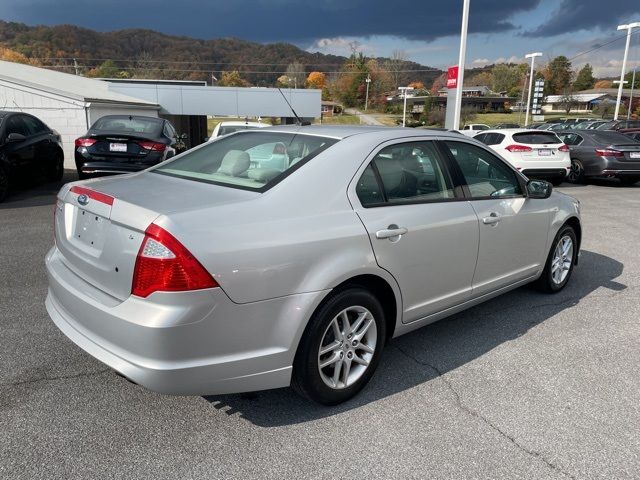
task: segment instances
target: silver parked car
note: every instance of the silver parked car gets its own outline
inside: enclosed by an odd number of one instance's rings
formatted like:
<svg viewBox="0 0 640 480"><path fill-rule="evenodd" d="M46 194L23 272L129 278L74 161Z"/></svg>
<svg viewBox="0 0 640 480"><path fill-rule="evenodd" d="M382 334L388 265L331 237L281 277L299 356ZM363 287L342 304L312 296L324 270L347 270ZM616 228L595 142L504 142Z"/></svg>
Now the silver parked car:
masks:
<svg viewBox="0 0 640 480"><path fill-rule="evenodd" d="M55 213L55 245L45 257L50 281L46 307L56 325L81 348L133 381L158 392L174 394L217 394L292 386L302 395L324 404L337 404L355 395L373 375L386 341L532 281L548 292L557 292L567 284L578 258L581 236L579 202L540 180L529 180L480 142L452 132L363 127L288 126L237 132L189 151L144 172L69 184L59 191Z"/></svg>

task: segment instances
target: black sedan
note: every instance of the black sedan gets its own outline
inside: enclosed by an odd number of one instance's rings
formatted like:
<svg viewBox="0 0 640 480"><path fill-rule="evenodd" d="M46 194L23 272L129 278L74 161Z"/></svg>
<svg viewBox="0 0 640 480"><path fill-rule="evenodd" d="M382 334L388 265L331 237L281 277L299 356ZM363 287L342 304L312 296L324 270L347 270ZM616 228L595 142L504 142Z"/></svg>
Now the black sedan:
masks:
<svg viewBox="0 0 640 480"><path fill-rule="evenodd" d="M36 173L42 173L48 180L56 181L61 179L64 171L64 159L61 139L59 134L51 129L36 117L23 113L4 111L0 113L0 201L4 200L8 194L11 184L20 174L29 175Z"/></svg>
<svg viewBox="0 0 640 480"><path fill-rule="evenodd" d="M169 121L160 118L141 116L110 115L102 117L95 122L84 136L75 140L75 157L76 167L80 178L87 178L88 176L136 172L147 168L174 156L179 139L173 126Z"/></svg>
<svg viewBox="0 0 640 480"><path fill-rule="evenodd" d="M613 131L585 130L566 130L555 133L565 144L569 146L571 158L571 169L567 176L567 180L573 183L579 183L584 181L589 177L597 177L618 178L624 184L630 185L640 181L640 143L623 134Z"/></svg>

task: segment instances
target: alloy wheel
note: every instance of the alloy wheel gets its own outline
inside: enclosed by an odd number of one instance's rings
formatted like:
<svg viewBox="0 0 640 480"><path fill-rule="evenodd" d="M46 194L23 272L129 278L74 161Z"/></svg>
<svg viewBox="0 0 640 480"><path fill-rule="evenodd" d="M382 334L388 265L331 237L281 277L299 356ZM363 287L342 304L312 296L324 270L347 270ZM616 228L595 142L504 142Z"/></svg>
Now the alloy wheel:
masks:
<svg viewBox="0 0 640 480"><path fill-rule="evenodd" d="M343 310L334 317L325 330L318 353L318 368L323 382L332 389L344 389L354 384L368 369L375 352L378 341L378 334L375 319L369 310L361 306L351 306Z"/></svg>
<svg viewBox="0 0 640 480"><path fill-rule="evenodd" d="M558 242L555 248L551 266L551 275L553 282L557 285L562 284L570 271L573 260L573 239L568 235L564 235Z"/></svg>
<svg viewBox="0 0 640 480"><path fill-rule="evenodd" d="M579 182L583 175L583 168L580 162L575 160L571 160L571 167L569 172L567 176L569 181L573 183Z"/></svg>

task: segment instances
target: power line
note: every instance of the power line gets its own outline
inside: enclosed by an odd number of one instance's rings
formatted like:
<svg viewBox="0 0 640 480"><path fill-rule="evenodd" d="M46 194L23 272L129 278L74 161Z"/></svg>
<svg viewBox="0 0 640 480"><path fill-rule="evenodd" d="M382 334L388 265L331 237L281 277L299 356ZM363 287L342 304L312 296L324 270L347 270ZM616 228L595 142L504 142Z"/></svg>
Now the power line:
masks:
<svg viewBox="0 0 640 480"><path fill-rule="evenodd" d="M579 57L597 50L616 42L627 37L627 34L625 34L612 39L612 40L580 53L568 59L568 61L571 61ZM633 35L631 36L640 34L640 30L637 31L630 34Z"/></svg>

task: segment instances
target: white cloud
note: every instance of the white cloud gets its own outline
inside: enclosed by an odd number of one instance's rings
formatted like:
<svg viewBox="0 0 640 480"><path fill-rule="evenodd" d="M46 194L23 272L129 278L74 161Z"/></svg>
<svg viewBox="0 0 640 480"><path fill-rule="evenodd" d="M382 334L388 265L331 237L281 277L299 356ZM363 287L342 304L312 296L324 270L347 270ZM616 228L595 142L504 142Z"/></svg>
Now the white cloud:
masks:
<svg viewBox="0 0 640 480"><path fill-rule="evenodd" d="M331 54L349 56L352 52L354 50L373 56L377 54L375 46L370 44L364 43L360 39L345 37L335 37L331 38L322 38L317 40L310 46L306 50L310 52L319 52Z"/></svg>
<svg viewBox="0 0 640 480"><path fill-rule="evenodd" d="M487 58L479 58L472 61L472 65L475 67L482 67L490 63L490 60Z"/></svg>

